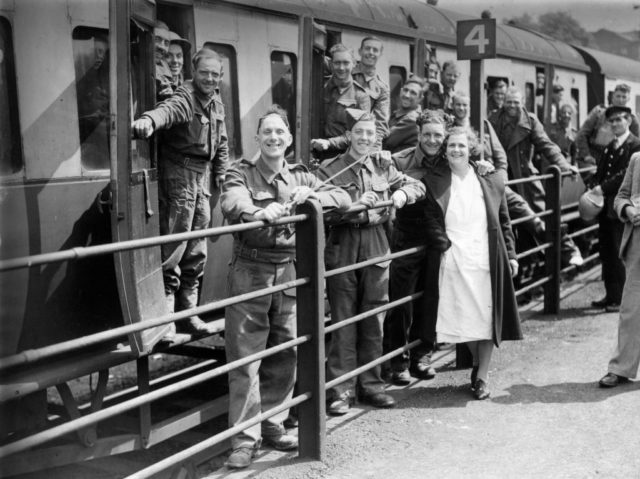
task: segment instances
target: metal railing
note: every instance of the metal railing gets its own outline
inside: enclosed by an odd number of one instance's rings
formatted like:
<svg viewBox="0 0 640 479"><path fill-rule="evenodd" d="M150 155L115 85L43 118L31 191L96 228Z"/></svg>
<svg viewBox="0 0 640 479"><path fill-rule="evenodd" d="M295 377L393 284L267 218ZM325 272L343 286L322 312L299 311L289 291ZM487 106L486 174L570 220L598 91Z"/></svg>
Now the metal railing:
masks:
<svg viewBox="0 0 640 479"><path fill-rule="evenodd" d="M290 348L298 348L298 391L302 391L289 401L159 462L134 474L129 478L145 478L178 464L247 428L295 405L299 410L299 455L321 460L325 453L326 416L325 411L326 390L420 344L420 340L414 341L327 383L325 379L325 334L420 298L424 292L413 292L402 298L325 327L324 284L326 278L418 252L425 246L411 248L325 272L324 259L324 227L322 210L315 200L298 206L298 214L270 223L259 221L198 231L89 247L0 261L0 272L63 261L67 261L197 238L218 236L271 226L295 223L297 243L297 279L285 283L232 297L187 310L40 348L26 351L0 359L0 372L29 367L74 351L140 331L216 310L241 302L297 287L297 338L224 365L102 409L45 430L0 446L0 458L20 453L86 427L225 374L234 369ZM562 175L557 167L550 167L549 173L535 177L507 182L511 184L545 180L547 210L534 215L545 219L546 243L518 254L518 259L537 253L545 252L545 276L521 288L517 295L544 285L544 310L548 313L559 312L560 263L561 218L560 193ZM574 237L594 231L597 225L570 234ZM511 221L515 226L532 218L526 217ZM375 208L390 206L391 201L378 203ZM365 207L353 207L351 212L360 211Z"/></svg>

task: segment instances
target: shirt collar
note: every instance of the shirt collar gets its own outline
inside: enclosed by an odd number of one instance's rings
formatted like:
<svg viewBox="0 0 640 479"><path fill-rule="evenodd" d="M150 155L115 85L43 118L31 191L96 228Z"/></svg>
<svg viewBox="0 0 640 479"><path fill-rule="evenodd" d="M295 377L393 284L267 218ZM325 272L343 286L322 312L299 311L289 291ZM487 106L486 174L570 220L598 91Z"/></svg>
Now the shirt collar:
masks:
<svg viewBox="0 0 640 479"><path fill-rule="evenodd" d="M288 163L283 159L280 169L276 172L274 172L269 168L267 166L264 159L260 156L256 162L256 167L258 171L263 178L268 184L272 184L279 175L283 181L288 184L290 182L291 176Z"/></svg>
<svg viewBox="0 0 640 479"><path fill-rule="evenodd" d="M630 134L630 130L626 129L628 130L622 135L618 137L616 137L615 142L615 147L618 148L626 141Z"/></svg>

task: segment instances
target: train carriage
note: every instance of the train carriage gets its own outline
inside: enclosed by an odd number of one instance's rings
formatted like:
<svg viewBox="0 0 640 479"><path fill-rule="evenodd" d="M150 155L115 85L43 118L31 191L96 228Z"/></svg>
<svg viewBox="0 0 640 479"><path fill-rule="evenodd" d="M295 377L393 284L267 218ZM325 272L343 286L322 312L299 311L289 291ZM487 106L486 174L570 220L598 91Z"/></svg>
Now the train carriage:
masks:
<svg viewBox="0 0 640 479"><path fill-rule="evenodd" d="M470 18L413 0L387 2L380 0L337 1L249 0L202 1L98 0L0 0L0 262L80 248L155 237L159 235L156 142L131 139L130 122L154 105L153 26L159 19L192 44L192 50L205 46L216 50L223 58L224 78L221 86L232 161L252 157L258 152L254 138L257 118L271 103L279 103L288 111L295 139L289 158L311 163L310 139L318 136L325 54L332 45L341 41L356 52L364 35L376 35L385 45L377 70L397 95L400 83L414 73L425 77L425 64L433 55L441 62L456 59L456 21ZM0 362L22 361L35 351L126 324L136 324L167 314L162 283L160 248L156 246L108 255L0 271ZM640 96L640 73L635 63L567 45L541 35L506 25L498 25L498 58L486 61L484 84L501 77L526 92L534 90L536 74L543 71L548 85L559 82L577 107L576 122L582 122L595 98L589 90L595 83L608 92L616 81L627 81ZM2 440L45 427L47 420L46 389L84 375L148 356L168 330L165 325L63 356L47 365L24 366L19 373L32 382L1 385ZM201 305L225 297L231 238L214 236L208 240L209 258L202 284ZM219 191L212 191L212 227L225 224L218 205ZM462 61L458 89L467 91L471 66ZM76 369L66 367L75 362L87 367Z"/></svg>

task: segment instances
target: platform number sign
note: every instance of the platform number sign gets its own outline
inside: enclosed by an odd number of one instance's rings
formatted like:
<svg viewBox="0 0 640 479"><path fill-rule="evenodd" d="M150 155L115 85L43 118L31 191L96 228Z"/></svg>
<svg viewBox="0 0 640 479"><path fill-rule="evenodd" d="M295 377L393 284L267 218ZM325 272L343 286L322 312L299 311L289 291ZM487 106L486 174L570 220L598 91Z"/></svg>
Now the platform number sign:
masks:
<svg viewBox="0 0 640 479"><path fill-rule="evenodd" d="M480 19L476 20L457 21L457 56L458 60L477 60L496 57L496 24L495 19Z"/></svg>

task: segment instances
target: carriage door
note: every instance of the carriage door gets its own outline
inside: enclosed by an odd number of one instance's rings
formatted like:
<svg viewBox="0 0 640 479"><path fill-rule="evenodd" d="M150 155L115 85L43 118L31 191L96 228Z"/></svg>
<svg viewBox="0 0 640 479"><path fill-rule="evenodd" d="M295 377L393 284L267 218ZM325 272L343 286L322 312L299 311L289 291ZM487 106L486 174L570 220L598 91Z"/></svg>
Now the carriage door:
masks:
<svg viewBox="0 0 640 479"><path fill-rule="evenodd" d="M130 125L132 120L154 106L153 55L153 34L152 26L155 22L155 6L150 2L143 0L133 0L129 2L110 0L111 37L110 42L111 78L111 119L110 144L112 207L112 229L114 242L139 239L159 235L157 180L154 146L152 141L131 139ZM121 305L125 324L132 324L168 314L164 293L161 265L160 246L155 246L115 254L114 259ZM168 332L169 325L130 334L129 339L133 351L147 352L163 336Z"/></svg>
<svg viewBox="0 0 640 479"><path fill-rule="evenodd" d="M301 59L300 72L298 83L298 91L302 92L301 99L301 126L299 138L296 148L306 165L313 166L311 152L309 147L311 139L322 137L321 124L321 116L323 112L323 93L324 83L327 78L325 68L325 51L327 47L327 33L324 27L315 23L311 17L301 17L301 35L300 50L297 57ZM304 85L311 85L310 92ZM314 53L308 56L309 51Z"/></svg>

